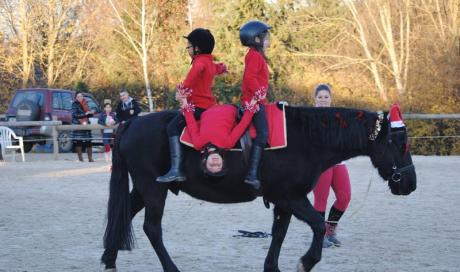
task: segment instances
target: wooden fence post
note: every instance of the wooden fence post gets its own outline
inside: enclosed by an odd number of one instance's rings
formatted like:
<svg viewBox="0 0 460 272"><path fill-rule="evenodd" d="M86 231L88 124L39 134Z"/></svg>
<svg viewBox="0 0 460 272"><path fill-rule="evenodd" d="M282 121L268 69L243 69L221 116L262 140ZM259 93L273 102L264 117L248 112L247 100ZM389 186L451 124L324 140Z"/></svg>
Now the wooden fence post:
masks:
<svg viewBox="0 0 460 272"><path fill-rule="evenodd" d="M53 124L52 129L53 145L53 149L54 159L57 160L58 160L59 148L58 136L58 132L56 126L54 125ZM52 120L54 121L58 121L57 116L52 116Z"/></svg>

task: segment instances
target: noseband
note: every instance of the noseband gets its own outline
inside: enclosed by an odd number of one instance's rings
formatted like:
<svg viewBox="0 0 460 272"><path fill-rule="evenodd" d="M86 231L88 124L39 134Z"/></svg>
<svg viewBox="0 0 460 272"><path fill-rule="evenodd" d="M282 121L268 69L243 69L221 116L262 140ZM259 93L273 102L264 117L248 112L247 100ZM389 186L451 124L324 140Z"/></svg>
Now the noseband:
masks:
<svg viewBox="0 0 460 272"><path fill-rule="evenodd" d="M410 164L401 168L398 168L394 162L393 164L393 168L392 166L393 172L391 176L391 180L396 183L400 181L402 176L407 172L414 169L414 165L412 164Z"/></svg>
<svg viewBox="0 0 460 272"><path fill-rule="evenodd" d="M386 180L390 181L391 178L391 181L396 183L400 181L404 174L414 169L414 165L412 163L400 168L396 164L394 159L392 155L393 162L392 171L391 177ZM373 132L369 135L369 140L374 141L376 140L381 130L383 120L384 116L382 111L378 111L377 114L378 114L378 118L376 120L375 128ZM387 137L386 141L387 145L391 145L393 143L392 139L392 135L396 134L397 133L391 131L391 127L392 126L388 125L388 130ZM384 155L388 148L385 148L383 153L382 156Z"/></svg>

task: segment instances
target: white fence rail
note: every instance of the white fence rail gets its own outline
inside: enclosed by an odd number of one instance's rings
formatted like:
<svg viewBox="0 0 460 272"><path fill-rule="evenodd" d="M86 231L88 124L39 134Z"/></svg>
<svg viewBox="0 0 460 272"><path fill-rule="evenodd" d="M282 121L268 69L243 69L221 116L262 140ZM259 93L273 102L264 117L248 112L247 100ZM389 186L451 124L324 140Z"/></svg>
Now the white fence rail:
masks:
<svg viewBox="0 0 460 272"><path fill-rule="evenodd" d="M28 127L47 126L52 127L52 131L53 151L54 157L57 161L59 152L58 133L60 131L85 130L99 130L109 128L115 128L118 126L114 126L108 127L97 124L79 125L63 125L61 121L54 120L52 121L24 121L4 122L0 122L0 126L13 127ZM417 120L460 120L460 114L427 114L411 113L403 114L404 119Z"/></svg>
<svg viewBox="0 0 460 272"><path fill-rule="evenodd" d="M403 114L404 119L409 119L413 120L417 119L426 120L440 120L438 119L447 120L460 120L460 114L428 114L410 113L405 113L407 114Z"/></svg>

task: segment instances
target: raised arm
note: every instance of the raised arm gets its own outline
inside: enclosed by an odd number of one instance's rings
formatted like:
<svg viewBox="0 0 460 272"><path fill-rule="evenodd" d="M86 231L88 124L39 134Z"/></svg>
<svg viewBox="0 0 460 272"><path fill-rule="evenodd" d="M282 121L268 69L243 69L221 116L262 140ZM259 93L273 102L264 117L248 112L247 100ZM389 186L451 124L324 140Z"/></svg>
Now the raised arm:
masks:
<svg viewBox="0 0 460 272"><path fill-rule="evenodd" d="M228 146L234 146L241 136L245 131L251 122L253 117L254 113L249 111L245 111L243 116L239 123L234 127L229 135L228 135L226 140L228 144Z"/></svg>
<svg viewBox="0 0 460 272"><path fill-rule="evenodd" d="M244 110L244 114L242 118L238 124L233 128L231 132L228 136L226 140L229 146L234 146L251 122L254 115L256 113L259 111L259 106L257 102L266 98L266 91L264 92L259 90L250 102L243 105Z"/></svg>
<svg viewBox="0 0 460 272"><path fill-rule="evenodd" d="M219 75L223 74L228 73L228 69L225 63L217 63L215 64L216 68L216 74Z"/></svg>
<svg viewBox="0 0 460 272"><path fill-rule="evenodd" d="M201 150L207 143L201 135L200 130L198 123L195 118L194 115L195 106L187 101L187 98L191 93L186 90L182 89L178 89L178 92L182 94L176 97L180 105L180 110L184 116L187 126L189 132L192 139L192 144L196 150Z"/></svg>

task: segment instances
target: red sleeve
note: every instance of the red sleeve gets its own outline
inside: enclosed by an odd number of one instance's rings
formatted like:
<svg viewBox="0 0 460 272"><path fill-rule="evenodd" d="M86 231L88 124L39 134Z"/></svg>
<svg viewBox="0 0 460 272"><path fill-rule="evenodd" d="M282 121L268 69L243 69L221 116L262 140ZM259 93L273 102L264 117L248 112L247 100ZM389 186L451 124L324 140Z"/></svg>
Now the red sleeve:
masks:
<svg viewBox="0 0 460 272"><path fill-rule="evenodd" d="M190 133L194 147L197 150L201 150L206 143L206 142L203 141L203 137L201 137L200 132L200 130L197 122L194 116L193 112L186 112L188 111L184 112L184 116L186 120L188 132Z"/></svg>
<svg viewBox="0 0 460 272"><path fill-rule="evenodd" d="M258 79L257 79L259 74L260 68L260 61L256 55L248 55L248 56L245 60L245 69L243 77L243 80L247 85L251 94L262 87L259 83Z"/></svg>
<svg viewBox="0 0 460 272"><path fill-rule="evenodd" d="M238 124L236 125L228 136L226 140L229 146L233 147L235 144L239 139L251 122L254 114L253 113L249 111L245 111L245 112L242 118Z"/></svg>
<svg viewBox="0 0 460 272"><path fill-rule="evenodd" d="M194 62L186 78L183 83L183 84L186 88L190 88L195 85L195 81L196 83L199 79L201 74L205 67L203 63L199 62Z"/></svg>

